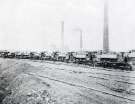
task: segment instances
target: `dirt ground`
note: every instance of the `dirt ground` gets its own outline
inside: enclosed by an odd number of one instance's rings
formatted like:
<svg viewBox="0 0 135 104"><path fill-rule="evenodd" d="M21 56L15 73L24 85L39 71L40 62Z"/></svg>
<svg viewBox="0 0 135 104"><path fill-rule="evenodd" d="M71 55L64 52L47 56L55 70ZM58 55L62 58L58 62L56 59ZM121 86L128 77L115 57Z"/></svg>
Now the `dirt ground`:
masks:
<svg viewBox="0 0 135 104"><path fill-rule="evenodd" d="M75 65L52 62L46 62L26 60L6 59L0 59L0 104L135 104L135 76L134 78L135 73L134 71L132 72L116 70L108 70L100 68L95 68Z"/></svg>

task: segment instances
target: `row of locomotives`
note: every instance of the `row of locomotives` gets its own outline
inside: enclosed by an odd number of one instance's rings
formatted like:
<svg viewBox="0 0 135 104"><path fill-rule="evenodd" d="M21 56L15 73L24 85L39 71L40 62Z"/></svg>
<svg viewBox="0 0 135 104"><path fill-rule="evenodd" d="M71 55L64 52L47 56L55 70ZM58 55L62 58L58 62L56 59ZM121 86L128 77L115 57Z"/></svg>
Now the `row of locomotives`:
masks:
<svg viewBox="0 0 135 104"><path fill-rule="evenodd" d="M121 70L132 70L132 66L128 63L128 59L127 56L123 56L122 54L114 53L109 53L107 54L103 54L98 56L99 60L97 64L99 66L106 68L123 69Z"/></svg>
<svg viewBox="0 0 135 104"><path fill-rule="evenodd" d="M135 65L135 52L130 52L124 53L126 52L120 53L107 53L107 54L95 52L86 51L72 52L57 52L59 51L51 52L19 52L14 52L4 51L0 51L0 57L5 58L10 58L25 59L40 60L57 61L71 63L82 64L92 66L97 66L106 68L110 68L126 70L133 70L133 69Z"/></svg>

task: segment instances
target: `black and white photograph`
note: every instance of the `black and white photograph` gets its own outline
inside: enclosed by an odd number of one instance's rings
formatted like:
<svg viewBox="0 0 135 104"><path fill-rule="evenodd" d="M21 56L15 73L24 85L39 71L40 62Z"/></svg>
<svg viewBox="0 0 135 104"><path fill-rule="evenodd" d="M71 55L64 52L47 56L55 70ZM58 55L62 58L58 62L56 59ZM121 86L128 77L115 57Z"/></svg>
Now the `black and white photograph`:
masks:
<svg viewBox="0 0 135 104"><path fill-rule="evenodd" d="M135 104L135 0L0 0L0 104Z"/></svg>

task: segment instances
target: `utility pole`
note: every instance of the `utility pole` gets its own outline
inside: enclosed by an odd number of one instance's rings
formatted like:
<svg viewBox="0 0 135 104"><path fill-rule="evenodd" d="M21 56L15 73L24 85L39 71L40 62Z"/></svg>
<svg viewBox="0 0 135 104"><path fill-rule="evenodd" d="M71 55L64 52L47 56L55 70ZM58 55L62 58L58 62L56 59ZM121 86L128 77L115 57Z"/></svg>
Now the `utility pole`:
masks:
<svg viewBox="0 0 135 104"><path fill-rule="evenodd" d="M64 21L62 21L61 24L61 50L65 49L64 48Z"/></svg>
<svg viewBox="0 0 135 104"><path fill-rule="evenodd" d="M103 42L103 51L106 53L110 52L109 51L109 29L108 16L108 0L104 0L104 29Z"/></svg>

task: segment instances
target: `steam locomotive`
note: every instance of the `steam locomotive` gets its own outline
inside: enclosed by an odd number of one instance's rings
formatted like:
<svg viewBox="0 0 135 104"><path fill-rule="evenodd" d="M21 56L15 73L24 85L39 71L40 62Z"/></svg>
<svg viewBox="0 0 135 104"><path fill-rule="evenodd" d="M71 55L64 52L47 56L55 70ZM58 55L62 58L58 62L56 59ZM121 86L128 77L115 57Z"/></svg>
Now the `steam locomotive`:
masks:
<svg viewBox="0 0 135 104"><path fill-rule="evenodd" d="M127 56L123 57L121 55L117 54L103 54L99 56L99 60L97 64L100 66L104 67L105 68L110 68L119 69L128 70L132 70L132 68L130 64L129 65L128 61L127 57L128 58Z"/></svg>

